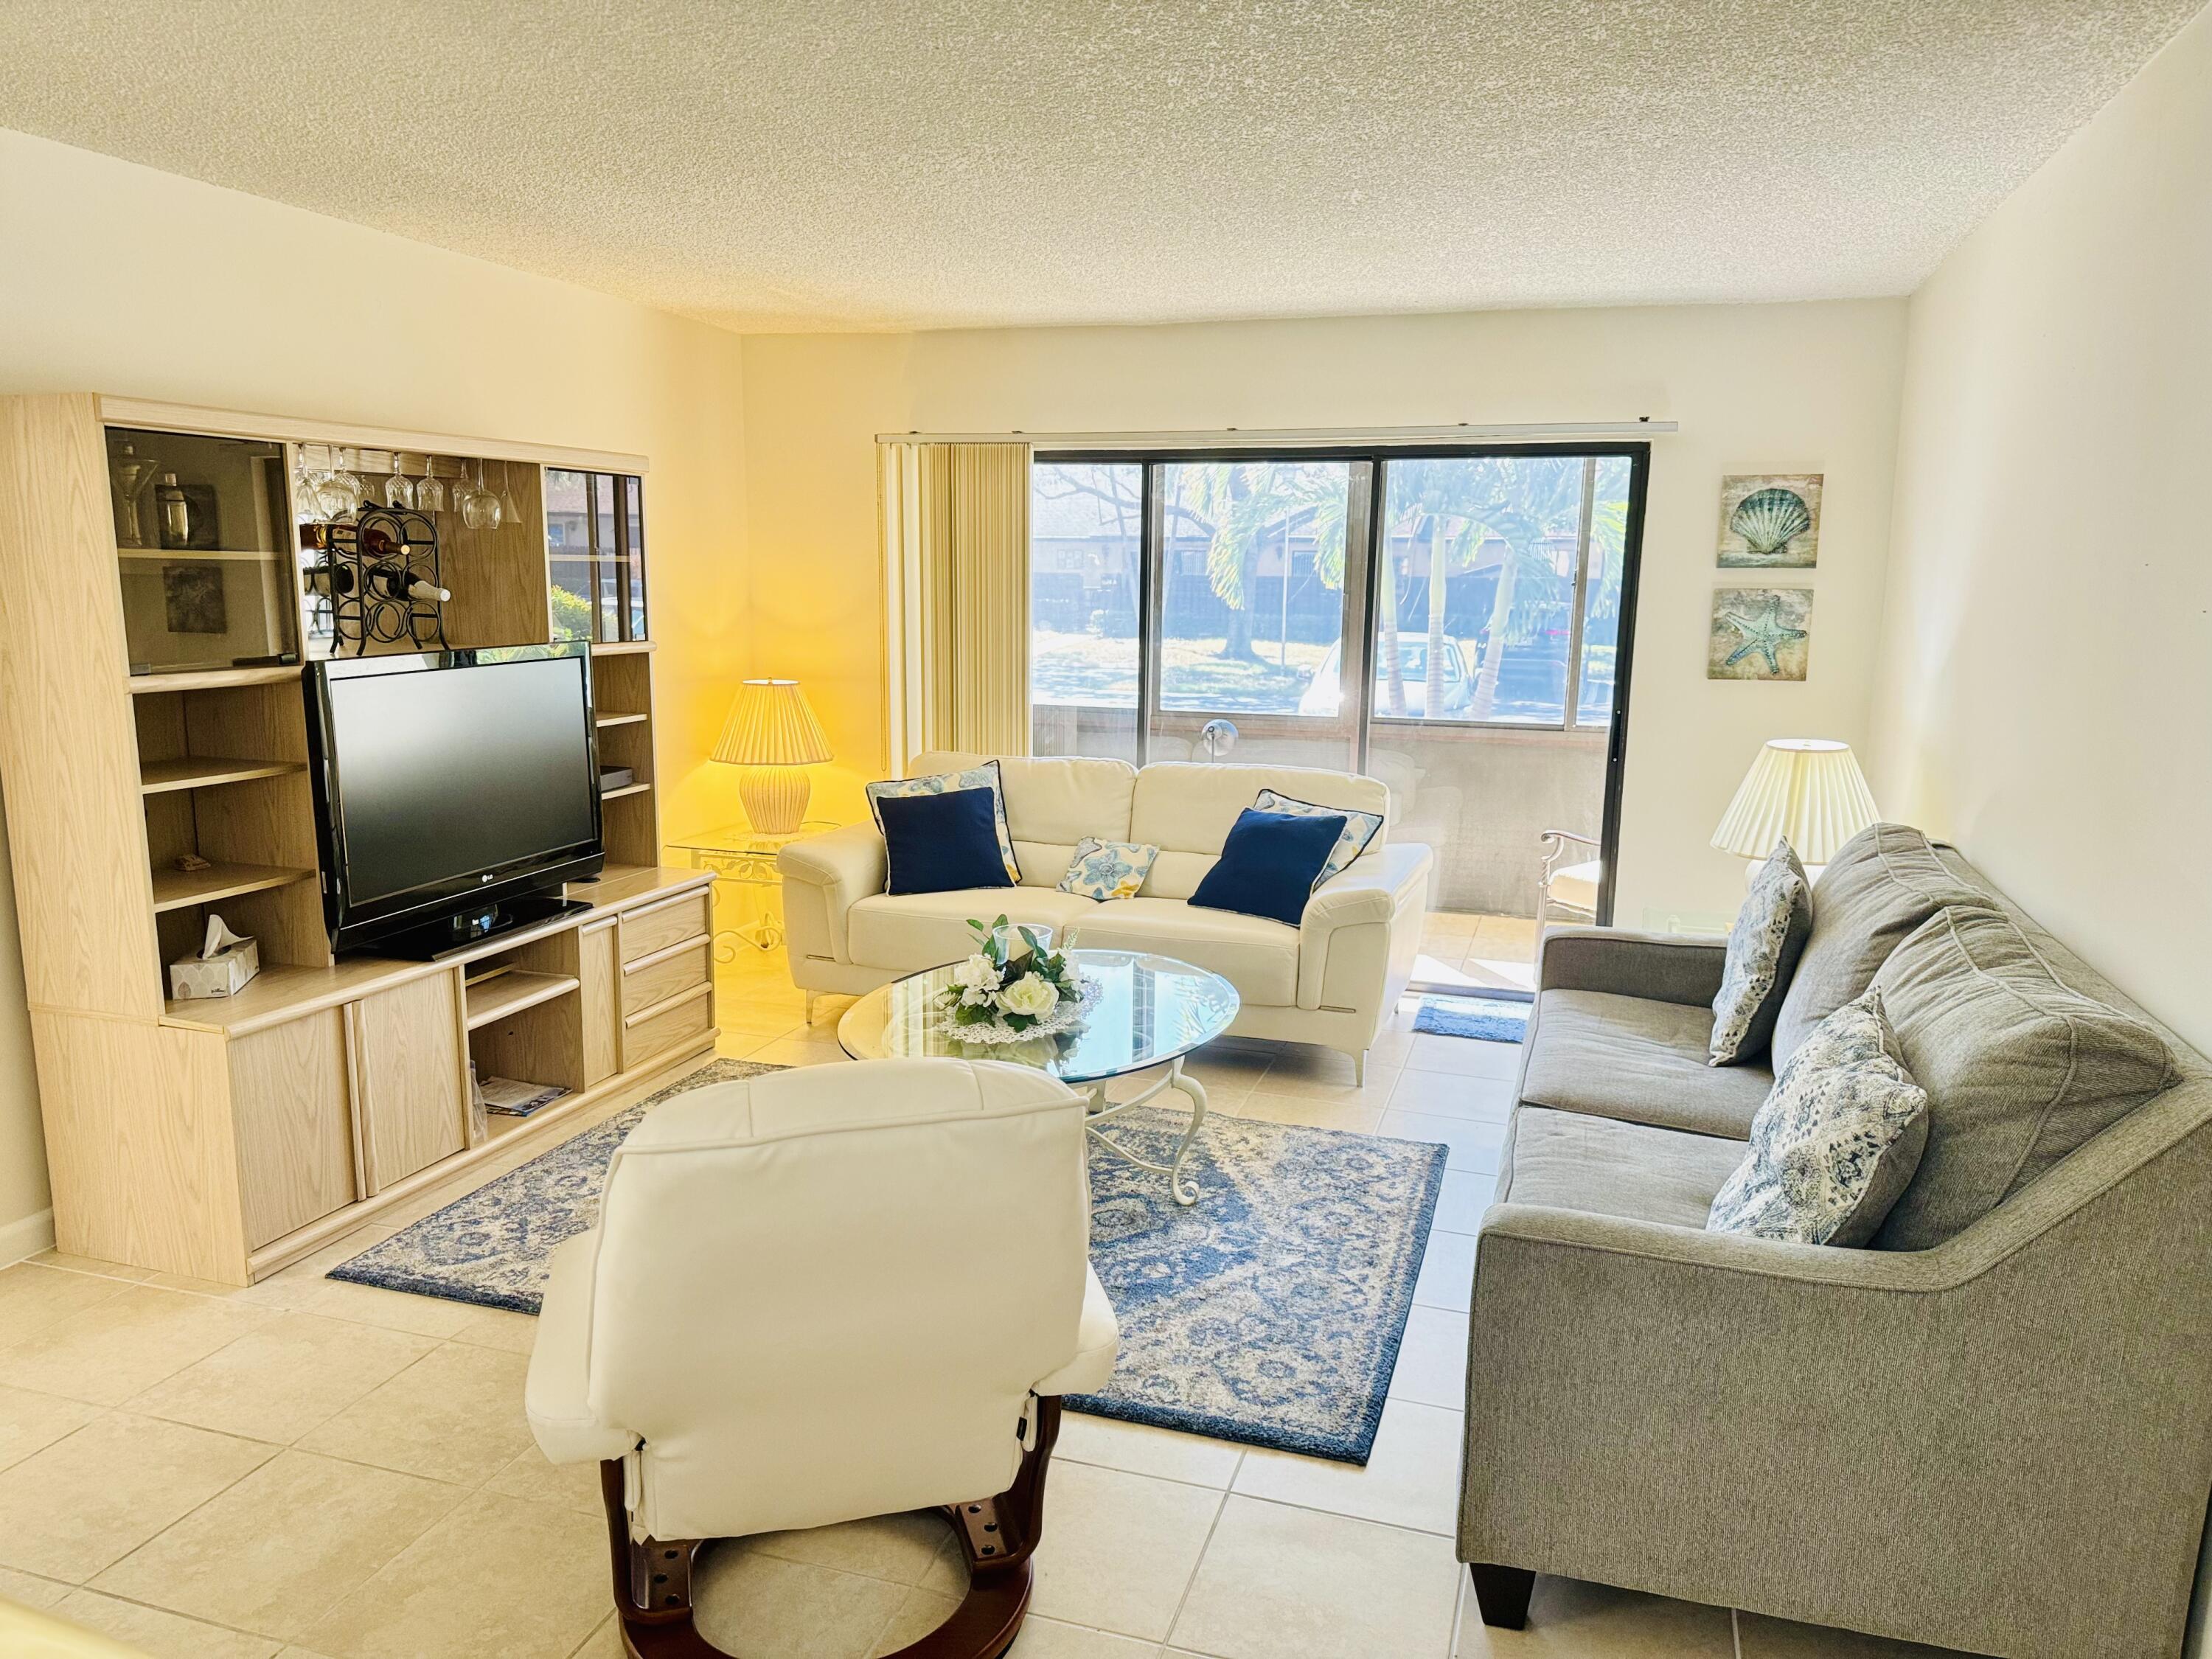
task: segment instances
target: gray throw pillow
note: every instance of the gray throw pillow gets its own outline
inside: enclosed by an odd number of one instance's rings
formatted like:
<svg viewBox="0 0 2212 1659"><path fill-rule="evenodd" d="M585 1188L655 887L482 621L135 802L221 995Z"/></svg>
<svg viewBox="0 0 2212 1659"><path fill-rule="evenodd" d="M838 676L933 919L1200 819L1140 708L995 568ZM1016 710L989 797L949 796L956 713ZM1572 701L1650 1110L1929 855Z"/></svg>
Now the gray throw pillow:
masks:
<svg viewBox="0 0 2212 1659"><path fill-rule="evenodd" d="M1881 1249L1920 1249L1940 1244L2015 1194L2085 1141L2170 1086L2179 1078L2172 1055L2152 1027L2066 985L2017 924L2002 911L1988 905L1943 910L1899 945L1876 977L1905 1060L1931 1097L1928 1145L1917 1172L1875 1240Z"/></svg>
<svg viewBox="0 0 2212 1659"><path fill-rule="evenodd" d="M1825 869L1813 892L1813 927L1778 1015L1771 1040L1773 1065L1778 1071L1811 1030L1834 1009L1862 994L1897 945L1935 913L1949 904L1988 904L1989 897L1966 885L1942 863L1921 831L1905 825L1878 823L1847 842Z"/></svg>
<svg viewBox="0 0 2212 1659"><path fill-rule="evenodd" d="M1723 981L1713 1002L1714 1023L1709 1039L1709 1065L1721 1066L1754 1057L1767 1048L1781 1003L1812 927L1811 889L1801 863L1785 839L1780 841L1753 878L1728 943Z"/></svg>
<svg viewBox="0 0 2212 1659"><path fill-rule="evenodd" d="M1870 990L1824 1019L1790 1061L1753 1121L1747 1155L1713 1200L1706 1229L1797 1243L1854 1247L1869 1241L1911 1177L1928 1134L1928 1097L1900 1060L1878 991Z"/></svg>

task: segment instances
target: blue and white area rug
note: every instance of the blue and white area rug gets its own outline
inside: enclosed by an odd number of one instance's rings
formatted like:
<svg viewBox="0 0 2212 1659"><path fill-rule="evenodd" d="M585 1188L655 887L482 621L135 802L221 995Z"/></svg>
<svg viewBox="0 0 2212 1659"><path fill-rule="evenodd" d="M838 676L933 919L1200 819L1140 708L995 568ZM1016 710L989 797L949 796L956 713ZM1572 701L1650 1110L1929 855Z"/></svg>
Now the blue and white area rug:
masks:
<svg viewBox="0 0 2212 1659"><path fill-rule="evenodd" d="M1533 1002L1517 1000L1462 997L1439 998L1425 998L1416 1015L1413 1030L1420 1033L1517 1044L1524 1041Z"/></svg>
<svg viewBox="0 0 2212 1659"><path fill-rule="evenodd" d="M1065 1401L1077 1411L1359 1464L1368 1459L1397 1356L1446 1163L1444 1146L1215 1115L1210 1116L1188 1165L1204 1195L1188 1209L1171 1203L1160 1178L1094 1147L1092 1261L1121 1325L1121 1358L1109 1389ZM607 1162L630 1127L653 1105L684 1090L780 1069L744 1061L718 1060L333 1268L330 1278L535 1315L541 1303L544 1260L559 1243L594 1224ZM1111 1132L1141 1156L1166 1163L1185 1118L1178 1112L1142 1107L1119 1115Z"/></svg>

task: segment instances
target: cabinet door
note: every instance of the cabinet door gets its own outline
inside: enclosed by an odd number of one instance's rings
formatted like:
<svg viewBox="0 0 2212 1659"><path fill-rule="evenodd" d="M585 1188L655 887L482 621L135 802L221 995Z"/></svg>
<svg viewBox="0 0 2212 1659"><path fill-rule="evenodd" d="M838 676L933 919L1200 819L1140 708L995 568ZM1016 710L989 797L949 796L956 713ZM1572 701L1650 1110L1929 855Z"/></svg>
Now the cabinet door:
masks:
<svg viewBox="0 0 2212 1659"><path fill-rule="evenodd" d="M617 939L616 924L612 918L582 927L579 933L580 996L580 1000L583 1031L583 1084L588 1088L615 1074L619 1066L618 1042L619 1030Z"/></svg>
<svg viewBox="0 0 2212 1659"><path fill-rule="evenodd" d="M368 1192L372 1194L464 1148L466 1114L461 1057L458 971L434 974L349 1004L356 1106L361 1122Z"/></svg>
<svg viewBox="0 0 2212 1659"><path fill-rule="evenodd" d="M235 1039L227 1045L246 1245L258 1249L356 1200L356 1190L343 1019L339 1010L330 1009Z"/></svg>

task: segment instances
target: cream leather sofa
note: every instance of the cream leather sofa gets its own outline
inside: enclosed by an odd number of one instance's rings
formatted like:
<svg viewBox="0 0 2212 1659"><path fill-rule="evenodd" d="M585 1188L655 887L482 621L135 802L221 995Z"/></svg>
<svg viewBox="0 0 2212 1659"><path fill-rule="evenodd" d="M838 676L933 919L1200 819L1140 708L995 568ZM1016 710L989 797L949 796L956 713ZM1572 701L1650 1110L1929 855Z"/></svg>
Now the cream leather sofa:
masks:
<svg viewBox="0 0 2212 1659"><path fill-rule="evenodd" d="M1389 814L1389 792L1376 778L1289 766L1154 763L1140 770L1116 759L1001 757L1008 822L1023 875L1019 887L902 896L886 895L885 847L872 823L849 826L787 846L780 855L791 971L811 1005L817 993L860 994L892 980L960 959L973 949L967 919L1006 914L1014 921L1045 925L1084 947L1154 951L1207 968L1230 980L1243 1000L1233 1033L1330 1046L1361 1061L1413 971L1432 859L1427 847L1391 842L1388 821L1367 852L1311 895L1300 927L1187 904L1239 815L1263 788L1322 805ZM1154 844L1163 848L1137 898L1102 902L1056 890L1082 837ZM974 767L992 757L940 751L915 757L907 775L924 775Z"/></svg>

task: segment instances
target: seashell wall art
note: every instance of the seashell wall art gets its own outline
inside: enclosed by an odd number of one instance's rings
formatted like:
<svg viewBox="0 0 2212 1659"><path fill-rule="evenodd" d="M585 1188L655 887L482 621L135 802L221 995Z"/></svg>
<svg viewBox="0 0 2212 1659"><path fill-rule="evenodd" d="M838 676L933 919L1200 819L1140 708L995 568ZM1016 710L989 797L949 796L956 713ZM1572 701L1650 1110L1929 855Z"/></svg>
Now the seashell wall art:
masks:
<svg viewBox="0 0 2212 1659"><path fill-rule="evenodd" d="M1807 475L1742 475L1724 477L1722 482L1717 565L1725 568L1811 568L1817 564L1823 474Z"/></svg>

